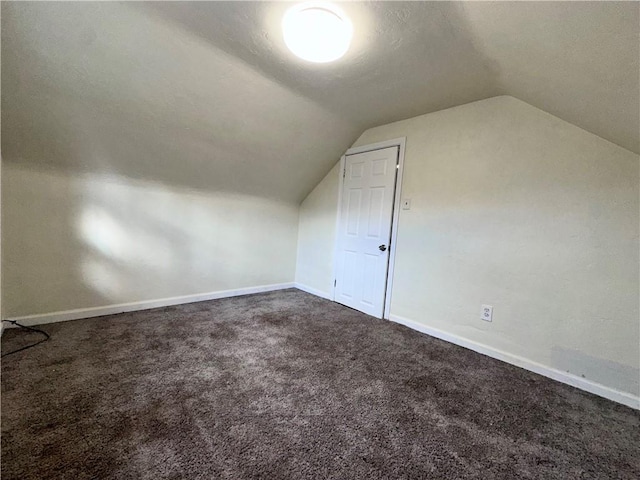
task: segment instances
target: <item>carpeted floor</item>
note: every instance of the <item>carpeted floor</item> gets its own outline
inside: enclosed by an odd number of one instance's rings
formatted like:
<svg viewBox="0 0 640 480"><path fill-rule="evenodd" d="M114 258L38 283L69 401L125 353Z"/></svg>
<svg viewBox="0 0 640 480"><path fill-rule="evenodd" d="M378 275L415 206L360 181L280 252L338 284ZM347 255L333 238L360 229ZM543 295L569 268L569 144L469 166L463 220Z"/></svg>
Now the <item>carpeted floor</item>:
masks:
<svg viewBox="0 0 640 480"><path fill-rule="evenodd" d="M390 479L640 479L640 413L631 409L397 325L373 318L294 289L269 293L49 325L50 342L2 359L2 479ZM12 328L2 336L3 352L40 338Z"/></svg>

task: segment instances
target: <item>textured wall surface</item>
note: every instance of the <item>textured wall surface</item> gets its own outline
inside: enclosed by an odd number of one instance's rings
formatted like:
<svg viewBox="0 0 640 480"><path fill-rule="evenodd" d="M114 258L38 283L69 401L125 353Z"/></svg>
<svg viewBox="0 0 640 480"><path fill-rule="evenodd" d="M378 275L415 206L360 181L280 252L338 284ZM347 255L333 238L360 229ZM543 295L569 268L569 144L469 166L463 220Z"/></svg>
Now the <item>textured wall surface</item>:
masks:
<svg viewBox="0 0 640 480"><path fill-rule="evenodd" d="M280 83L318 102L364 129L502 94L511 95L640 154L640 27L640 3L630 2L395 2L337 2L353 21L355 29L353 46L339 62L320 65L300 61L285 48L280 31L281 16L288 6L286 2L164 2L143 4L143 8L179 24L234 56L244 60Z"/></svg>
<svg viewBox="0 0 640 480"><path fill-rule="evenodd" d="M91 174L79 175L30 169L8 164L3 167L3 273L4 317L11 317L158 299L289 282L294 279L298 213L298 207L284 202L235 194L209 193L119 177Z"/></svg>
<svg viewBox="0 0 640 480"><path fill-rule="evenodd" d="M640 388L639 259L639 156L511 97L498 97L368 130L357 140L355 147L406 135L403 197L412 199L411 210L400 211L391 313L440 330L637 396ZM479 320L481 303L495 306L492 324ZM316 273L315 288L331 291L326 271ZM334 191L328 183L339 179L327 176L311 195ZM314 260L316 264L333 265L333 249L317 252L326 258ZM301 224L314 224L301 211Z"/></svg>
<svg viewBox="0 0 640 480"><path fill-rule="evenodd" d="M131 4L101 3L6 3L2 5L2 115L3 189L2 193L3 239L3 315L11 317L259 286L294 281L298 204L361 130L315 102L300 95L178 25L146 13Z"/></svg>
<svg viewBox="0 0 640 480"><path fill-rule="evenodd" d="M2 4L2 149L4 161L76 172L106 173L208 191L224 191L299 203L323 176L362 129L267 76L175 23L144 13L132 3L57 3L19 2Z"/></svg>
<svg viewBox="0 0 640 480"><path fill-rule="evenodd" d="M331 296L333 285L333 253L335 246L336 222L336 215L338 200L339 163L333 168L301 204L299 216L297 261L295 281L316 290L327 297Z"/></svg>

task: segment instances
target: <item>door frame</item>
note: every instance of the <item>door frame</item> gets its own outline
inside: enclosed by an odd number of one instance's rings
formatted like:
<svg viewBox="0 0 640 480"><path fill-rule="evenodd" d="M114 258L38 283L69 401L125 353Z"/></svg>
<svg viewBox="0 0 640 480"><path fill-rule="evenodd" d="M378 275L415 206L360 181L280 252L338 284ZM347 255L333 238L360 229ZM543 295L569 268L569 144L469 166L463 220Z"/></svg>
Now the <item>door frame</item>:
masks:
<svg viewBox="0 0 640 480"><path fill-rule="evenodd" d="M337 266L339 254L338 249L338 238L341 218L342 200L342 195L344 183L344 176L346 156L394 147L398 147L397 173L395 181L392 219L391 228L391 242L389 252L389 259L386 280L385 297L383 313L383 319L389 319L390 312L391 298L397 239L399 216L401 204L403 168L404 164L406 137L400 137L394 139L351 148L346 151L342 156L340 160L338 194L338 201L336 223L336 236L334 242L333 275L334 279L334 285L332 291L331 300L335 302L336 296L336 292Z"/></svg>

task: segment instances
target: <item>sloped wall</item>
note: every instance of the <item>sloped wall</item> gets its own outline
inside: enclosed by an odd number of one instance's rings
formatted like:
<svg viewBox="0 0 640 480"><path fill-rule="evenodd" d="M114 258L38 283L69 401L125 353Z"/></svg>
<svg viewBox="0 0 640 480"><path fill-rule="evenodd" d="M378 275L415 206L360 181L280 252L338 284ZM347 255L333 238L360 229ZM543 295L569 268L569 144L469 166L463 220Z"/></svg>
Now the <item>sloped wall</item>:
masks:
<svg viewBox="0 0 640 480"><path fill-rule="evenodd" d="M403 197L412 199L411 210L400 211L395 271L390 314L576 376L637 397L640 389L639 260L639 156L509 96L502 96L367 130L355 143L355 147L406 135ZM320 223L312 218L320 212L314 205L331 204L339 177L328 175L302 204L300 228ZM313 249L316 265L327 266L306 281L316 289L331 293L333 248ZM494 305L493 323L480 321L480 304ZM306 247L299 245L298 272L304 272ZM312 236L301 233L300 242Z"/></svg>
<svg viewBox="0 0 640 480"><path fill-rule="evenodd" d="M254 287L294 280L299 202L362 130L219 48L182 25L154 15L151 9L128 3L94 3L6 2L2 4L2 216L3 312L4 318Z"/></svg>
<svg viewBox="0 0 640 480"><path fill-rule="evenodd" d="M336 230L336 213L338 198L339 162L331 170L301 204L299 214L297 253L297 260L295 281L306 288L310 292L330 299L333 286L333 253Z"/></svg>

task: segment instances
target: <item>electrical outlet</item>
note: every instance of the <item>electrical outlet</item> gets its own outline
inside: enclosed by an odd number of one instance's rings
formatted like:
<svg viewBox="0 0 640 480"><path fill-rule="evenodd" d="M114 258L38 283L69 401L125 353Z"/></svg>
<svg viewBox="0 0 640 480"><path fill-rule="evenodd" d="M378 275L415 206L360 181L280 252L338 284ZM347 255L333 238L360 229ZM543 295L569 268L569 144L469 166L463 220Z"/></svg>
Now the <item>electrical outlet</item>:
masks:
<svg viewBox="0 0 640 480"><path fill-rule="evenodd" d="M492 322L492 318L493 308L491 305L482 305L481 308L481 319L488 322Z"/></svg>

